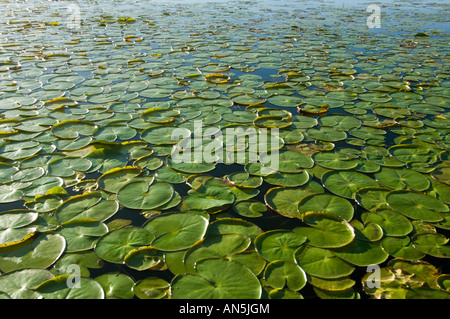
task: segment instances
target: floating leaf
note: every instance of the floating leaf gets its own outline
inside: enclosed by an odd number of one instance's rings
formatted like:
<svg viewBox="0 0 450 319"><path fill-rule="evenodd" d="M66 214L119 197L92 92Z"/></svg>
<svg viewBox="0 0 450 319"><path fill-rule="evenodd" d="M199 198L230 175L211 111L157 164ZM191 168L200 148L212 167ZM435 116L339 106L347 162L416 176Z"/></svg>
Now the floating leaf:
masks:
<svg viewBox="0 0 450 319"><path fill-rule="evenodd" d="M220 258L207 258L197 262L196 266L195 273L191 274L177 275L172 281L170 290L173 297L177 299L183 299L187 298L196 299L256 299L260 298L262 291L259 281L253 273L246 267L236 262ZM196 289L192 290L193 285Z"/></svg>

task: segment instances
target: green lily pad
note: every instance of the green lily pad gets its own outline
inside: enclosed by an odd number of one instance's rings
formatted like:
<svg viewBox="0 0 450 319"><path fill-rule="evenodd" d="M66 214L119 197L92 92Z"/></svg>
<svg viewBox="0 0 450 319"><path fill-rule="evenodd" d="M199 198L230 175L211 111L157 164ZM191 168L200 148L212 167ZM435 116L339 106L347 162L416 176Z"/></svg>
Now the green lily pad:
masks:
<svg viewBox="0 0 450 319"><path fill-rule="evenodd" d="M389 189L377 187L363 187L356 192L355 199L357 203L369 211L373 211L374 212L380 210L391 210L390 206L386 203L386 198L390 191Z"/></svg>
<svg viewBox="0 0 450 319"><path fill-rule="evenodd" d="M240 201L242 202L235 203L233 206L234 211L238 214L244 217L251 218L256 218L260 217L264 214L263 213L267 211L267 206L262 203L258 201Z"/></svg>
<svg viewBox="0 0 450 319"><path fill-rule="evenodd" d="M136 296L141 299L160 299L164 298L168 295L170 287L169 283L163 279L155 277L150 277L139 281L135 283L133 287L133 291Z"/></svg>
<svg viewBox="0 0 450 319"><path fill-rule="evenodd" d="M355 269L355 267L334 255L330 250L305 245L295 251L295 259L297 263L308 275L318 277L322 279L334 279L343 277L352 274Z"/></svg>
<svg viewBox="0 0 450 319"><path fill-rule="evenodd" d="M169 202L172 198L174 194L174 191L171 185L165 182L158 182L151 184L147 181L133 181L126 184L118 190L117 197L120 204L131 209L140 209L151 210L159 207Z"/></svg>
<svg viewBox="0 0 450 319"><path fill-rule="evenodd" d="M319 165L323 167L328 169L339 170L350 170L355 168L360 164L356 160L335 152L318 152L313 155L314 162Z"/></svg>
<svg viewBox="0 0 450 319"><path fill-rule="evenodd" d="M62 275L50 279L42 283L37 287L35 288L37 292L41 294L45 299L104 299L104 292L102 287L98 282L91 278L83 277L79 277L78 288L77 286L69 287L68 282L70 279L70 275Z"/></svg>
<svg viewBox="0 0 450 319"><path fill-rule="evenodd" d="M113 216L118 211L119 207L118 203L113 200L106 200L102 199L101 193L97 191L92 192L81 195L72 196L61 204L55 212L55 215L61 223L64 223L74 219L85 218L93 219L99 221L103 221Z"/></svg>
<svg viewBox="0 0 450 319"><path fill-rule="evenodd" d="M379 242L375 243L367 241L360 240L355 238L352 242L345 246L338 248L331 249L332 253L343 260L347 262L356 266L362 267L366 267L372 265L380 264L386 260L390 256L383 249Z"/></svg>
<svg viewBox="0 0 450 319"><path fill-rule="evenodd" d="M291 218L295 218L301 216L298 210L298 206L300 202L304 197L313 193L312 191L306 189L294 188L275 187L268 190L265 195L264 198L267 206L271 209L283 216Z"/></svg>
<svg viewBox="0 0 450 319"><path fill-rule="evenodd" d="M197 262L195 272L191 274L178 275L172 280L170 292L173 297L177 299L258 299L261 297L262 289L259 281L255 275L246 267L234 261L218 258L206 258Z"/></svg>
<svg viewBox="0 0 450 319"><path fill-rule="evenodd" d="M355 198L355 195L358 190L364 187L374 187L379 186L377 182L368 176L362 173L353 171L327 171L322 177L322 182L327 189L336 195L351 199Z"/></svg>
<svg viewBox="0 0 450 319"><path fill-rule="evenodd" d="M343 218L333 214L325 212L308 212L302 215L302 221L312 227L297 227L293 231L307 238L307 243L312 246L323 248L333 248L345 246L351 242L355 237L355 233L353 227Z"/></svg>
<svg viewBox="0 0 450 319"><path fill-rule="evenodd" d="M193 190L188 190L188 196L184 200L185 204L192 209L203 210L209 210L219 208L226 205L231 205L235 200L235 196L231 190L226 187L210 186L199 191Z"/></svg>
<svg viewBox="0 0 450 319"><path fill-rule="evenodd" d="M204 236L208 227L208 219L201 215L196 213L186 212L180 213L172 213L160 215L148 221L143 227L145 229L152 233L155 237L151 245L163 251L174 251L186 249L190 247Z"/></svg>
<svg viewBox="0 0 450 319"><path fill-rule="evenodd" d="M392 191L387 195L386 199L389 205L395 210L409 218L431 222L438 222L442 220L443 216L441 213L450 211L449 210L448 206L439 200L430 196L424 194L407 191Z"/></svg>
<svg viewBox="0 0 450 319"><path fill-rule="evenodd" d="M24 241L29 238L35 234L37 230L36 226L29 225L34 222L38 217L37 213L24 210L11 210L0 213L0 248L3 247L13 245Z"/></svg>
<svg viewBox="0 0 450 319"><path fill-rule="evenodd" d="M377 224L382 228L384 233L388 236L394 236L396 237L405 236L410 233L413 229L412 225L408 218L397 212L392 210L379 210L375 212L369 212L361 214L361 218L364 223L368 223L371 222Z"/></svg>
<svg viewBox="0 0 450 319"><path fill-rule="evenodd" d="M426 254L417 249L413 246L409 237L405 236L403 237L387 237L382 240L382 246L385 251L390 255L394 257L401 258L408 260L419 260L423 258Z"/></svg>
<svg viewBox="0 0 450 319"><path fill-rule="evenodd" d="M293 261L294 255L295 250L300 246L305 243L306 237L296 232L285 230L272 230L263 233L257 236L254 241L257 252L265 259L270 262L278 260Z"/></svg>
<svg viewBox="0 0 450 319"><path fill-rule="evenodd" d="M354 207L349 201L344 198L333 195L327 194L314 194L303 197L299 203L298 210L302 218L308 212L325 212L330 213L343 218L349 222L353 217L354 211Z"/></svg>
<svg viewBox="0 0 450 319"><path fill-rule="evenodd" d="M450 245L446 245L449 239L444 236L445 235L432 233L426 234L420 234L415 237L414 238L412 243L415 248L420 251L431 256L439 258L450 258Z"/></svg>
<svg viewBox="0 0 450 319"><path fill-rule="evenodd" d="M52 134L60 138L71 139L78 138L80 135L89 136L95 133L99 129L96 125L88 121L80 120L66 120L52 126L51 130Z"/></svg>
<svg viewBox="0 0 450 319"><path fill-rule="evenodd" d="M126 255L134 249L150 245L155 236L145 229L129 226L127 227L121 228L107 233L101 237L100 237L95 246L95 253L101 258L109 262L116 263L122 263Z"/></svg>
<svg viewBox="0 0 450 319"><path fill-rule="evenodd" d="M382 185L392 189L400 189L407 188L416 191L423 191L429 188L430 182L425 176L411 169L403 168L397 169L385 167L382 167L380 171L374 174L375 179Z"/></svg>
<svg viewBox="0 0 450 319"><path fill-rule="evenodd" d="M55 234L50 234L42 233L23 242L9 247L0 248L0 270L7 272L20 269L35 268L45 269L53 264L63 253L66 247L66 241L61 235Z"/></svg>
<svg viewBox="0 0 450 319"><path fill-rule="evenodd" d="M126 184L131 181L136 177L142 174L142 168L133 166L131 167L115 168L105 173L97 179L97 183L100 188L108 192L117 193L120 188Z"/></svg>
<svg viewBox="0 0 450 319"><path fill-rule="evenodd" d="M97 281L103 289L105 293L105 299L132 299L134 296L133 287L135 283L133 279L128 276L124 274L118 274L109 273L98 276L94 279Z"/></svg>
<svg viewBox="0 0 450 319"><path fill-rule="evenodd" d="M264 177L264 181L265 181L270 184L279 186L292 187L297 187L305 184L309 181L310 177L310 175L305 171L301 171L303 172L295 173L288 173L278 172L272 175L270 175L266 177Z"/></svg>
<svg viewBox="0 0 450 319"><path fill-rule="evenodd" d="M295 291L301 290L306 284L306 275L302 268L299 267L296 263L288 261L281 260L277 260L270 263L266 268L264 272L264 278L267 283L272 287L281 289L287 286L290 290Z"/></svg>
<svg viewBox="0 0 450 319"><path fill-rule="evenodd" d="M154 270L158 269L164 265L163 257L156 247L150 246L144 246L131 250L124 258L124 262L128 267L139 271L150 270Z"/></svg>
<svg viewBox="0 0 450 319"><path fill-rule="evenodd" d="M42 283L54 277L50 271L42 269L37 269L31 268L29 269L25 269L13 271L6 274L0 275L0 291L6 293L13 299L35 299L42 298L42 295L34 289Z"/></svg>
<svg viewBox="0 0 450 319"><path fill-rule="evenodd" d="M88 250L94 248L96 242L98 238L108 232L107 226L103 223L95 220L89 219L83 218L85 219L73 219L63 224L61 228L57 232L65 238L67 245L66 252L75 252Z"/></svg>

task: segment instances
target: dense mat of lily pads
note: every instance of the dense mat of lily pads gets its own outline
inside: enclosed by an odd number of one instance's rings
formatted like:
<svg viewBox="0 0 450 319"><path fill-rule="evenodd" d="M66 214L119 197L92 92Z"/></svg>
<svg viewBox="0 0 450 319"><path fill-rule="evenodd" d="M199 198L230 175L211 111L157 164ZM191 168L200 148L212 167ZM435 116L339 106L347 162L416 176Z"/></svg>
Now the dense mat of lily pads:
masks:
<svg viewBox="0 0 450 319"><path fill-rule="evenodd" d="M0 298L443 298L450 298L450 277L443 270L448 269L450 217L449 115L446 109L450 101L448 34L436 27L444 22L449 3L393 3L382 6L382 29L366 29L366 4L343 8L297 1L274 4L238 1L227 3L189 4L142 1L79 3L80 28L68 28L68 2L2 0L0 8ZM175 163L170 156L174 142L170 135L176 127L192 132L194 121L201 121L204 129L220 131L228 127L279 129L280 166L277 172L263 173L260 163ZM380 285L367 285L373 265L380 266ZM78 268L82 279L74 286L74 274Z"/></svg>

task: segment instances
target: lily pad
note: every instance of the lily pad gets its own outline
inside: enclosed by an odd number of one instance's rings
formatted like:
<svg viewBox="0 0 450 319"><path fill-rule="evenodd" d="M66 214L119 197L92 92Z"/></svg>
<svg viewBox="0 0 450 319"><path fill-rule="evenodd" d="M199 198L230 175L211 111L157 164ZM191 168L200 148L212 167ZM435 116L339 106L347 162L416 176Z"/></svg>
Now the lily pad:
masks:
<svg viewBox="0 0 450 319"><path fill-rule="evenodd" d="M165 182L158 182L151 184L147 181L138 181L133 181L126 184L118 190L117 197L120 204L131 209L140 209L151 210L159 207L169 202L173 198L174 191L171 185Z"/></svg>
<svg viewBox="0 0 450 319"><path fill-rule="evenodd" d="M7 272L20 269L35 268L45 269L53 264L63 253L66 247L66 240L60 235L51 233L47 234L43 233L29 239L16 245L0 248L0 270Z"/></svg>
<svg viewBox="0 0 450 319"><path fill-rule="evenodd" d="M155 237L152 243L153 246L164 251L175 251L189 248L205 235L208 225L208 219L201 215L196 213L186 212L180 213L171 213L157 216L149 221L142 227L152 233Z"/></svg>
<svg viewBox="0 0 450 319"><path fill-rule="evenodd" d="M354 207L349 201L344 198L333 195L327 194L315 194L303 197L299 203L298 210L301 216L299 217L302 218L308 212L325 212L330 213L343 218L349 222L353 217L354 211Z"/></svg>
<svg viewBox="0 0 450 319"><path fill-rule="evenodd" d="M144 229L131 226L121 228L107 233L98 240L95 246L95 253L101 258L109 262L116 263L122 263L127 254L134 249L150 245L154 238L154 236L148 231Z"/></svg>
<svg viewBox="0 0 450 319"><path fill-rule="evenodd" d="M254 241L257 252L265 259L270 262L278 260L293 261L294 255L295 250L300 246L306 241L306 237L296 232L285 230L274 230L265 232L257 236Z"/></svg>
<svg viewBox="0 0 450 319"><path fill-rule="evenodd" d="M334 255L331 251L323 248L313 247L305 245L297 249L295 253L295 259L298 265L309 275L325 279L331 279L340 278L352 274L355 269L355 267Z"/></svg>
<svg viewBox="0 0 450 319"><path fill-rule="evenodd" d="M171 281L171 294L174 298L179 299L259 299L262 293L262 289L258 279L248 268L236 262L220 258L206 258L197 262L196 266L195 273L191 274L178 275Z"/></svg>
<svg viewBox="0 0 450 319"><path fill-rule="evenodd" d="M392 191L387 195L386 199L389 205L395 210L409 218L431 222L438 222L442 220L443 216L441 213L450 211L449 210L448 206L439 200L430 196L421 193L417 193L409 191Z"/></svg>
<svg viewBox="0 0 450 319"><path fill-rule="evenodd" d="M353 171L327 171L322 177L322 182L326 188L335 194L346 198L351 199L355 198L356 192L360 189L364 187L374 187L379 186L377 182L368 176L362 173Z"/></svg>
<svg viewBox="0 0 450 319"><path fill-rule="evenodd" d="M302 215L302 221L312 227L296 227L293 231L307 238L308 245L323 248L333 248L345 246L351 242L355 237L355 233L353 227L343 218L333 214L325 212L308 212Z"/></svg>
<svg viewBox="0 0 450 319"><path fill-rule="evenodd" d="M306 284L306 275L302 268L299 267L296 263L287 261L280 260L271 262L266 268L264 272L264 279L271 287L280 289L286 287L293 291L297 291L303 288Z"/></svg>

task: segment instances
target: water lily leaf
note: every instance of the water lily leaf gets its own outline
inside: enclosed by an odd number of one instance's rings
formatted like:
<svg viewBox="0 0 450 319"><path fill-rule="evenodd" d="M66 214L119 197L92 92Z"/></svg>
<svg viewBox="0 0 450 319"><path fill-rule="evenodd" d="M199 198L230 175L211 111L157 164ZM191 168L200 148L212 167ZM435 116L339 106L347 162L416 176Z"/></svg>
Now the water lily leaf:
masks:
<svg viewBox="0 0 450 319"><path fill-rule="evenodd" d="M167 161L168 167L180 172L190 174L199 174L208 172L212 170L216 167L216 163L212 163L200 162L199 163L193 162L176 162L170 158Z"/></svg>
<svg viewBox="0 0 450 319"><path fill-rule="evenodd" d="M51 130L52 134L60 138L70 139L74 139L79 137L80 135L89 136L93 135L97 131L98 127L94 124L88 121L82 120L66 120L52 126Z"/></svg>
<svg viewBox="0 0 450 319"><path fill-rule="evenodd" d="M290 95L275 95L270 97L269 97L267 101L271 104L282 107L295 107L303 101L301 97Z"/></svg>
<svg viewBox="0 0 450 319"><path fill-rule="evenodd" d="M12 165L7 164L5 163L1 163L0 161L0 182L4 183L8 183L9 182L13 179L13 175L15 175L19 170L18 168Z"/></svg>
<svg viewBox="0 0 450 319"><path fill-rule="evenodd" d="M105 299L132 299L134 296L133 287L135 284L134 280L128 276L124 274L118 274L109 273L98 276L95 279L100 285L105 293Z"/></svg>
<svg viewBox="0 0 450 319"><path fill-rule="evenodd" d="M334 279L329 279L321 278L313 276L309 276L308 278L308 282L315 287L316 287L322 290L331 291L339 291L348 289L354 286L355 285L355 281L347 277L345 277Z"/></svg>
<svg viewBox="0 0 450 319"><path fill-rule="evenodd" d="M262 203L258 201L240 201L242 202L235 203L233 206L234 211L240 215L244 217L251 218L256 218L260 217L264 214L263 213L267 211L267 206Z"/></svg>
<svg viewBox="0 0 450 319"><path fill-rule="evenodd" d="M384 233L388 236L392 236L397 237L405 236L410 233L413 229L412 225L408 218L397 212L392 210L379 210L375 212L366 212L361 215L361 219L365 224L371 222L377 224L382 228Z"/></svg>
<svg viewBox="0 0 450 319"><path fill-rule="evenodd" d="M449 210L448 206L439 200L430 196L424 194L407 191L392 191L387 195L386 199L389 205L395 210L409 218L431 222L438 222L443 219L442 212L448 212Z"/></svg>
<svg viewBox="0 0 450 319"><path fill-rule="evenodd" d="M306 189L292 188L276 187L268 190L264 197L266 205L271 209L283 216L291 218L295 218L301 216L298 210L298 206L300 202L304 197L313 193L312 191Z"/></svg>
<svg viewBox="0 0 450 319"><path fill-rule="evenodd" d="M322 182L326 188L330 191L335 194L346 198L353 199L356 193L360 188L367 187L374 187L378 186L377 182L368 176L362 173L353 171L327 171L322 177Z"/></svg>
<svg viewBox="0 0 450 319"><path fill-rule="evenodd" d="M160 253L156 247L150 246L144 246L131 250L124 258L124 262L128 267L139 271L148 270L156 270L164 265L163 257L162 253Z"/></svg>
<svg viewBox="0 0 450 319"><path fill-rule="evenodd" d="M220 258L206 258L197 262L194 274L177 275L171 282L171 294L174 298L179 299L189 298L194 299L257 299L261 297L262 289L258 279L248 268L234 261Z"/></svg>
<svg viewBox="0 0 450 319"><path fill-rule="evenodd" d="M350 170L356 168L359 164L357 160L353 159L341 154L334 152L318 152L313 155L313 159L315 163L323 167L328 169L339 170Z"/></svg>
<svg viewBox="0 0 450 319"><path fill-rule="evenodd" d="M263 233L257 236L254 241L256 250L263 258L270 262L278 260L293 261L294 255L295 250L306 241L306 237L296 232L285 230L272 230Z"/></svg>
<svg viewBox="0 0 450 319"><path fill-rule="evenodd" d="M235 218L223 217L211 223L210 224L206 235L208 236L210 235L233 234L235 233L244 235L249 237L253 240L257 236L263 232L260 227L250 222L246 221L242 219Z"/></svg>
<svg viewBox="0 0 450 319"><path fill-rule="evenodd" d="M184 256L184 263L188 272L194 272L195 266L198 261L203 258L218 257L229 257L244 251L249 247L251 240L249 236L233 233L228 234L210 235L204 238L188 249L188 250Z"/></svg>
<svg viewBox="0 0 450 319"><path fill-rule="evenodd" d="M157 126L155 127L150 127L141 132L141 138L149 143L158 145L161 144L175 144L180 143L181 137L186 138L191 135L191 131L185 128L164 126Z"/></svg>
<svg viewBox="0 0 450 319"><path fill-rule="evenodd" d="M89 269L101 269L104 264L102 260L92 251L85 251L83 252L71 253L67 253L62 256L54 265L52 269L52 273L56 275L73 274L73 269L74 265L80 266L80 276L90 277L90 273Z"/></svg>
<svg viewBox="0 0 450 319"><path fill-rule="evenodd" d="M345 246L339 248L335 248L331 249L332 253L343 260L354 265L361 267L366 267L370 265L380 264L386 260L390 256L383 249L379 242L375 243L367 241L360 240L355 238L352 242Z"/></svg>
<svg viewBox="0 0 450 319"><path fill-rule="evenodd" d="M334 255L331 251L323 248L314 247L305 245L299 248L295 251L295 259L298 265L309 275L321 278L322 279L332 279L339 278L350 275L355 269L355 267Z"/></svg>
<svg viewBox="0 0 450 319"><path fill-rule="evenodd" d="M11 141L13 142L3 143L0 147L0 157L5 159L14 161L15 160L19 160L24 159L37 154L42 151L42 146L37 142L28 141L22 142L17 142Z"/></svg>
<svg viewBox="0 0 450 319"><path fill-rule="evenodd" d="M104 299L104 293L103 289L98 282L91 278L83 277L79 277L79 287L69 287L68 282L70 282L70 275L62 275L50 279L42 283L36 287L36 291L42 295L46 299Z"/></svg>
<svg viewBox="0 0 450 319"><path fill-rule="evenodd" d="M160 299L164 298L168 295L170 286L168 282L163 279L155 277L150 277L139 281L135 283L132 289L134 293L138 298L143 299Z"/></svg>
<svg viewBox="0 0 450 319"><path fill-rule="evenodd" d="M306 275L302 268L299 267L296 263L282 260L278 260L270 263L266 268L264 272L264 278L267 283L272 287L280 289L286 287L293 291L297 291L303 288L306 284Z"/></svg>
<svg viewBox="0 0 450 319"><path fill-rule="evenodd" d="M382 246L385 251L390 255L394 257L401 258L408 260L419 260L423 258L426 254L417 249L413 246L409 237L405 236L397 238L393 237L387 237L382 240Z"/></svg>
<svg viewBox="0 0 450 319"><path fill-rule="evenodd" d="M74 219L85 218L93 219L99 221L103 221L113 216L118 211L119 207L118 203L114 200L106 200L102 199L101 193L97 191L92 192L79 195L73 196L66 200L59 206L55 212L55 215L61 223L64 223Z"/></svg>
<svg viewBox="0 0 450 319"><path fill-rule="evenodd" d="M97 179L97 183L101 189L105 190L105 191L113 193L117 193L121 187L131 181L136 177L142 175L143 171L141 167L131 166L130 167L116 168L109 171L105 173Z"/></svg>
<svg viewBox="0 0 450 319"><path fill-rule="evenodd" d="M380 225L376 224L377 223L369 222L364 224L359 221L360 220L355 219L350 222L351 226L353 227L355 232L355 236L357 239L369 241L374 242L379 241L384 235L383 229L382 229Z"/></svg>
<svg viewBox="0 0 450 319"><path fill-rule="evenodd" d="M231 189L227 187L209 186L204 189L199 191L193 190L188 190L188 196L184 200L185 204L192 209L203 210L207 210L219 208L226 205L231 205L235 200L235 196L231 190Z"/></svg>
<svg viewBox="0 0 450 319"><path fill-rule="evenodd" d="M126 255L134 249L144 246L149 246L154 239L154 235L145 229L129 226L111 231L100 237L95 246L95 251L98 256L106 261L114 263L122 263Z"/></svg>
<svg viewBox="0 0 450 319"><path fill-rule="evenodd" d="M54 160L48 164L48 171L49 175L61 177L69 177L73 176L77 172L85 172L89 170L93 163L87 159L83 158L78 158L74 157L74 158L67 157L67 158L58 159Z"/></svg>
<svg viewBox="0 0 450 319"><path fill-rule="evenodd" d="M312 246L323 248L333 248L345 246L355 238L355 233L353 227L344 219L336 215L324 212L308 212L302 215L302 220L311 227L298 227L294 229L295 232L307 238L307 243Z"/></svg>
<svg viewBox="0 0 450 319"><path fill-rule="evenodd" d="M7 211L0 213L0 248L3 247L12 245L17 244L24 241L34 235L37 231L37 227L29 225L32 223L38 218L38 214L34 212L30 212L26 210L13 210Z"/></svg>
<svg viewBox="0 0 450 319"><path fill-rule="evenodd" d="M330 213L343 218L349 222L353 217L354 211L353 205L349 201L344 198L328 194L314 194L303 197L299 203L298 210L301 216L299 217L302 218L308 212L325 212Z"/></svg>
<svg viewBox="0 0 450 319"><path fill-rule="evenodd" d="M183 212L181 213L171 213L157 216L149 221L142 227L152 233L155 237L151 245L163 251L175 251L189 248L204 236L208 227L209 220L199 214L191 212Z"/></svg>
<svg viewBox="0 0 450 319"><path fill-rule="evenodd" d="M83 218L85 219L73 219L63 224L61 228L57 232L65 238L67 246L66 249L67 252L75 252L87 250L94 248L96 242L98 238L108 232L108 228L104 223L94 220Z"/></svg>
<svg viewBox="0 0 450 319"><path fill-rule="evenodd" d="M420 234L415 237L414 238L412 243L415 248L420 251L431 256L441 258L450 258L450 245L446 245L449 239L444 236L445 235L434 233L425 234Z"/></svg>
<svg viewBox="0 0 450 319"><path fill-rule="evenodd" d="M304 154L296 152L290 151L280 151L279 154L279 166L278 171L284 173L299 173L304 168L312 168L314 164L313 160L308 156ZM264 163L264 159L260 159L263 161Z"/></svg>
<svg viewBox="0 0 450 319"><path fill-rule="evenodd" d="M102 127L92 136L96 140L100 140L104 141L113 142L119 140L123 141L132 139L138 133L135 129L124 125L114 124L110 124Z"/></svg>
<svg viewBox="0 0 450 319"><path fill-rule="evenodd" d="M169 202L172 198L174 194L174 191L171 185L165 182L157 182L153 184L148 183L148 181L132 181L120 188L117 194L117 198L120 204L131 209L140 209L151 210L159 207Z"/></svg>
<svg viewBox="0 0 450 319"><path fill-rule="evenodd" d="M42 269L37 269L31 268L29 269L25 269L13 271L6 274L0 275L0 291L6 293L13 299L35 299L42 298L42 295L34 289L42 283L54 277L50 271Z"/></svg>
<svg viewBox="0 0 450 319"><path fill-rule="evenodd" d="M295 173L288 173L278 172L272 175L270 175L266 177L264 177L264 181L265 181L270 184L279 186L290 187L297 187L305 184L309 181L310 177L310 176L307 171L301 171L303 172Z"/></svg>
<svg viewBox="0 0 450 319"><path fill-rule="evenodd" d="M313 128L307 129L306 134L310 137L317 140L321 141L336 142L341 141L347 138L347 133L344 131L339 131L331 127L328 127L324 126L317 129Z"/></svg>
<svg viewBox="0 0 450 319"><path fill-rule="evenodd" d="M19 244L7 247L0 248L0 270L7 272L20 269L31 268L36 268L45 269L53 264L63 253L66 247L65 239L61 235L55 234L47 234L43 233L29 239Z"/></svg>
<svg viewBox="0 0 450 319"><path fill-rule="evenodd" d="M401 189L406 188L417 191L423 191L429 188L430 182L425 176L411 169L404 168L398 169L384 167L379 171L374 174L375 179L382 185L392 189Z"/></svg>
<svg viewBox="0 0 450 319"><path fill-rule="evenodd" d="M355 199L357 203L369 211L374 212L378 210L391 210L390 206L386 203L386 198L390 191L389 189L377 187L363 187L356 192Z"/></svg>
<svg viewBox="0 0 450 319"><path fill-rule="evenodd" d="M238 172L227 176L227 180L234 185L238 187L247 188L257 188L262 185L263 181L263 178L259 176L252 176L250 175L246 172Z"/></svg>
<svg viewBox="0 0 450 319"><path fill-rule="evenodd" d="M8 184L10 185L4 184L6 185L0 185L0 202L3 203L8 203L17 201L21 200L24 194L22 190L17 188L14 184Z"/></svg>

